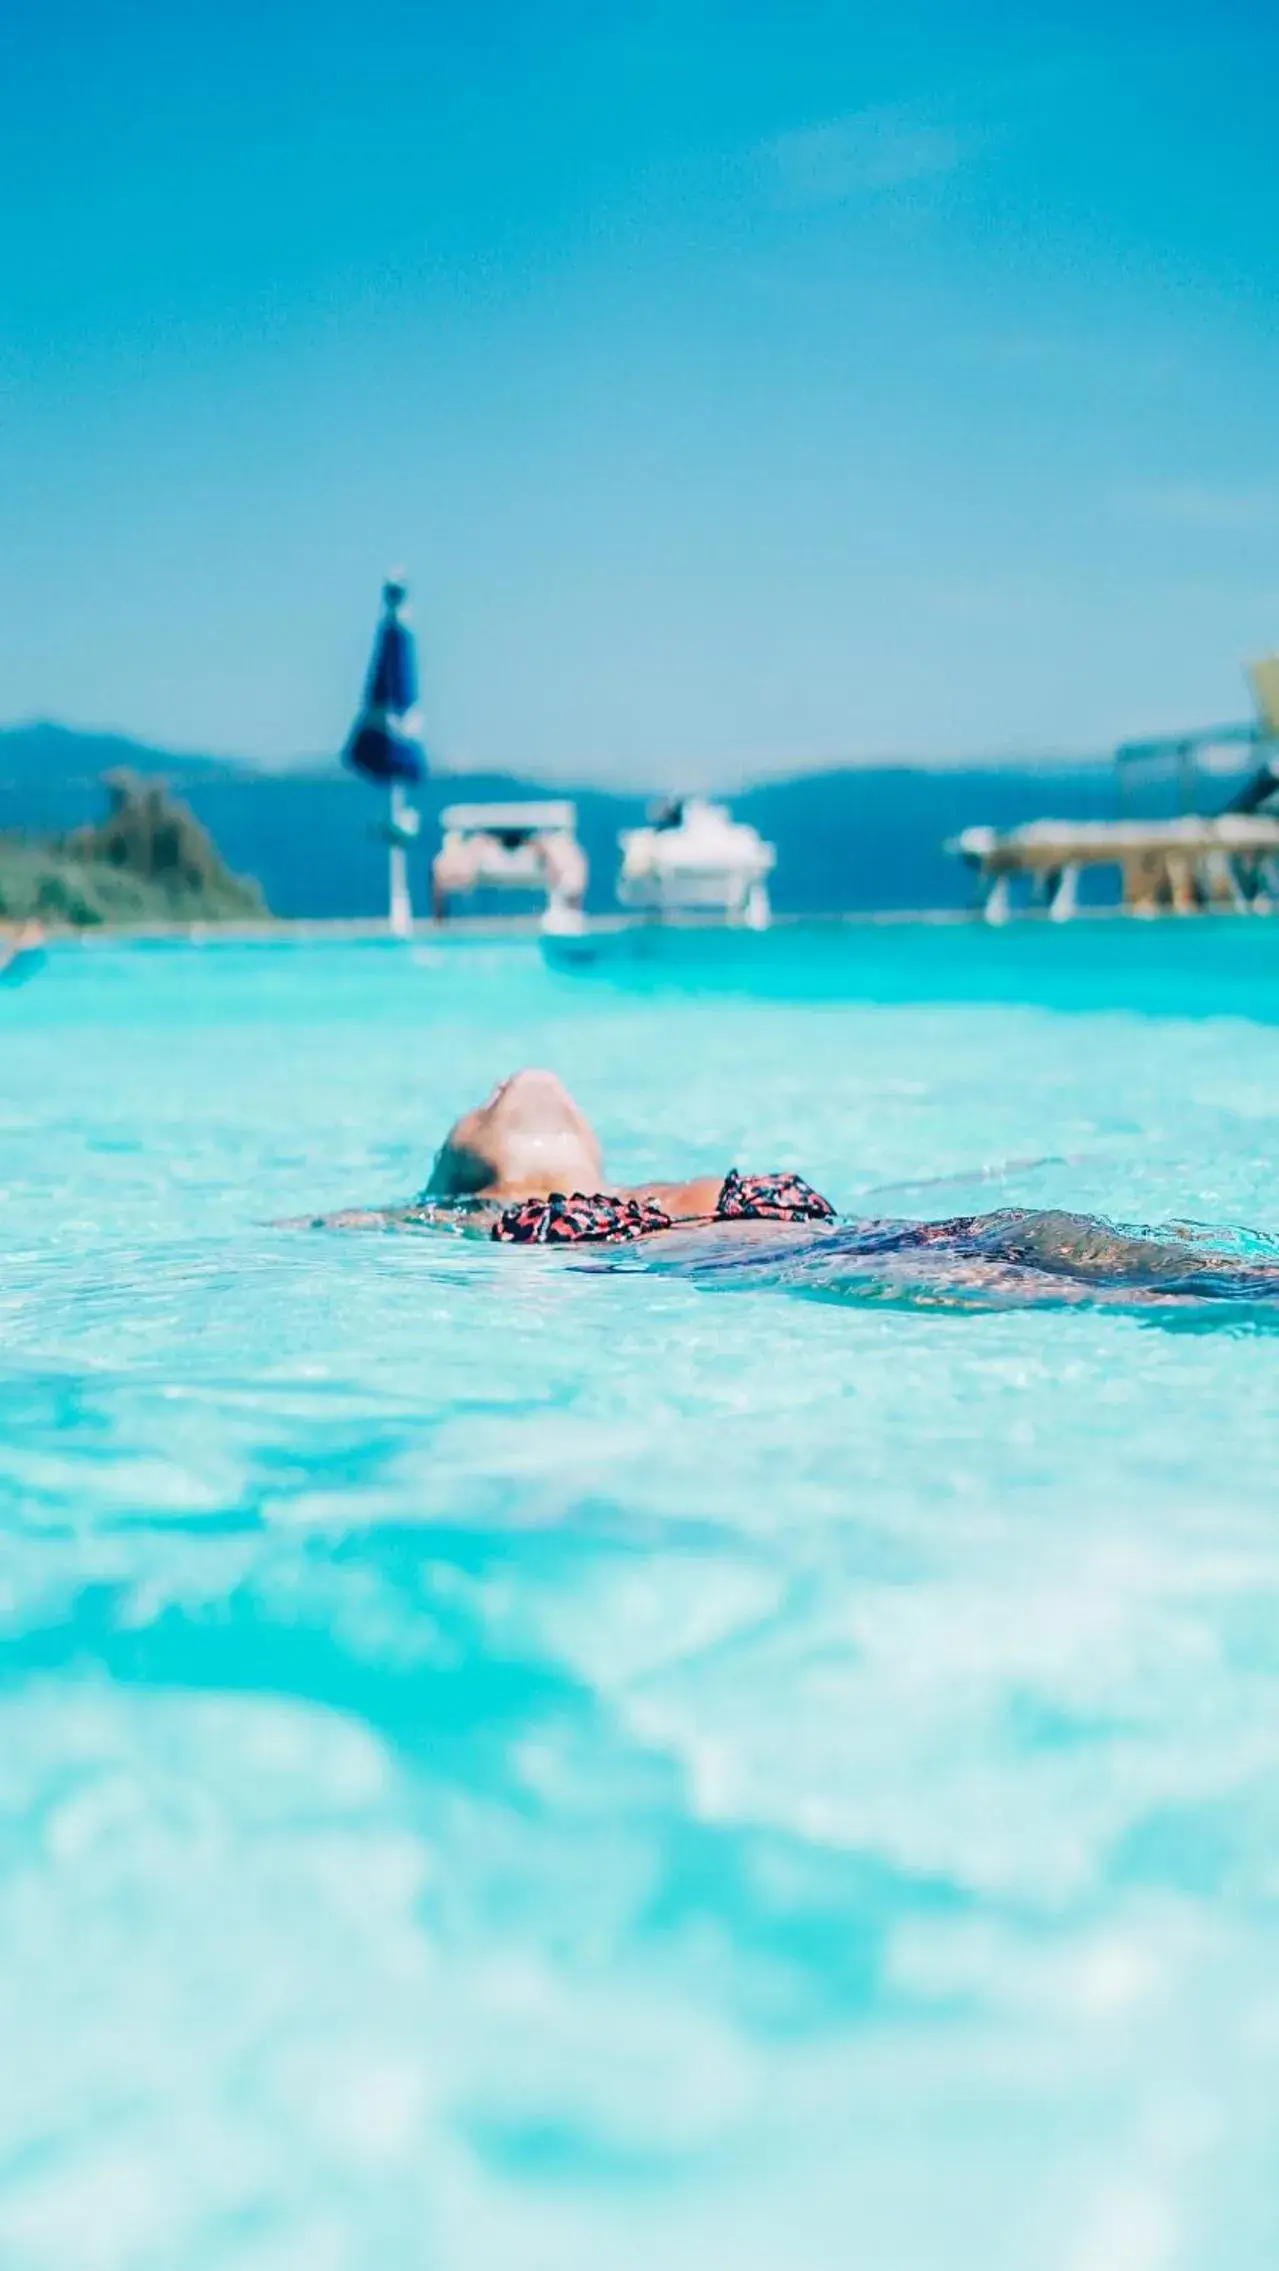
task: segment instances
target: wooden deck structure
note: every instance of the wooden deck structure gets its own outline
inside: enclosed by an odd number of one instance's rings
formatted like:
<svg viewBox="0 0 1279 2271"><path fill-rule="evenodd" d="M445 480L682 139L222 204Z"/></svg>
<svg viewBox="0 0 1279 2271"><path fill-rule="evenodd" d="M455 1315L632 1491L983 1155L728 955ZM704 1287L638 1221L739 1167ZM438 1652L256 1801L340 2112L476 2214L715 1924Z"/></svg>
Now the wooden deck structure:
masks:
<svg viewBox="0 0 1279 2271"><path fill-rule="evenodd" d="M967 828L949 847L977 872L984 918L991 923L1007 922L1013 911L1011 886L1015 877L1029 878L1031 904L1042 906L1054 921L1068 920L1077 912L1079 876L1085 868L1118 868L1121 879L1121 903L1129 913L1149 915L1169 911L1185 915L1215 908L1238 912L1270 912L1279 902L1279 818L1228 813L1215 819L1190 816L1166 821L1040 821L1002 832L988 827Z"/></svg>
<svg viewBox="0 0 1279 2271"><path fill-rule="evenodd" d="M1062 922L1077 912L1079 876L1088 868L1118 869L1122 908L1136 915L1213 911L1269 913L1279 907L1279 655L1249 666L1255 720L1123 744L1115 754L1117 818L1105 821L1041 820L1003 831L988 827L969 827L946 846L975 870L985 920L1000 924L1013 914L1013 880L1027 878L1029 905ZM1138 780L1170 788L1178 810L1174 818L1142 818L1130 809ZM1223 806L1222 773L1234 776Z"/></svg>

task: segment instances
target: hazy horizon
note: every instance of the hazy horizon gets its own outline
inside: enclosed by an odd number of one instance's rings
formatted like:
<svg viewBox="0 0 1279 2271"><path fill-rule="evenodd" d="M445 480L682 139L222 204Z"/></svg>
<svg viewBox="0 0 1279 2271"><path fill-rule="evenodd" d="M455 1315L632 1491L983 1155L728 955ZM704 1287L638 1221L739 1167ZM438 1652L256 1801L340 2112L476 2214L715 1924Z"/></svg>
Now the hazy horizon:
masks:
<svg viewBox="0 0 1279 2271"><path fill-rule="evenodd" d="M505 775L563 788L600 789L622 795L670 793L729 795L781 783L859 772L888 771L1086 771L1110 766L1113 751L1042 751L1034 752L971 751L951 756L886 752L857 757L820 758L767 770L725 775L715 780L680 778L678 764L669 777L654 766L631 775L594 780L581 773L537 767L517 756L466 766L434 758L428 768L433 777L463 779L483 774ZM4 778L4 743L11 737L49 733L78 740L119 742L151 755L181 763L213 763L273 777L331 772L340 768L340 752L302 752L266 759L205 746L179 747L153 741L119 726L73 725L62 719L41 717L0 722L0 786Z"/></svg>

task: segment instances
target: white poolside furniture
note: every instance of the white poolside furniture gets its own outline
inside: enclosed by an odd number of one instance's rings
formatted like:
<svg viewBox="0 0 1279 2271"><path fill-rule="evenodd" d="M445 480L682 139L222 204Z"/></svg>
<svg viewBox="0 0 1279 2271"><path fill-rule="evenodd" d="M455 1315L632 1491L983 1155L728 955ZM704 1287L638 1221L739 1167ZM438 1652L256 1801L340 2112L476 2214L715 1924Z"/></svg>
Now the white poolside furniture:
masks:
<svg viewBox="0 0 1279 2271"><path fill-rule="evenodd" d="M544 895L543 927L554 930L580 929L589 869L576 833L576 807L570 802L453 804L442 811L443 844L432 865L433 911L437 920L446 920L451 901L484 889Z"/></svg>
<svg viewBox="0 0 1279 2271"><path fill-rule="evenodd" d="M659 916L692 913L716 915L727 922L763 929L771 922L771 911L766 880L775 865L776 851L752 827L734 821L725 805L693 797L672 802L645 827L622 832L618 840L623 854L616 892L622 906Z"/></svg>

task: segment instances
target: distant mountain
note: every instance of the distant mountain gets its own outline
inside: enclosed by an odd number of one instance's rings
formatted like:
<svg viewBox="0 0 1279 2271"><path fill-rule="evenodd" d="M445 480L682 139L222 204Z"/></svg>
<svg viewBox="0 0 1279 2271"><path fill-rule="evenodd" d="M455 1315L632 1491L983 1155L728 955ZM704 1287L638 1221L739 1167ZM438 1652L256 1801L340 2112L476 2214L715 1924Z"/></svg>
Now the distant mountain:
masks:
<svg viewBox="0 0 1279 2271"><path fill-rule="evenodd" d="M125 768L145 775L164 774L178 779L242 777L250 768L233 760L163 751L121 735L71 729L48 721L0 729L0 786L82 779L93 781L109 770Z"/></svg>
<svg viewBox="0 0 1279 2271"><path fill-rule="evenodd" d="M1110 765L1097 762L977 765L937 767L871 766L804 775L743 790L731 798L733 810L778 847L772 899L779 912L806 913L957 907L969 903L970 880L943 844L962 827L980 822L1007 827L1036 817L1105 818L1115 811ZM123 764L146 774L164 773L208 829L233 872L257 877L272 911L287 916L375 915L385 907L385 853L376 835L382 800L335 765L268 773L226 759L170 754L117 737L42 725L0 731L0 828L55 833L84 823L101 812L100 775ZM647 799L594 788L568 790L505 774L436 775L421 789L422 837L412 856L414 900L427 905L429 861L439 841L439 810L449 802L572 796L591 869L589 908L601 912L613 906L618 832L643 820ZM512 902L474 900L475 913Z"/></svg>
<svg viewBox="0 0 1279 2271"><path fill-rule="evenodd" d="M1037 818L1102 819L1115 816L1115 794L1111 764L1097 761L1072 764L996 764L935 767L871 766L807 775L758 786L733 799L733 812L776 845L779 858L772 898L777 910L796 913L946 909L969 905L973 889L966 869L944 846L963 829L976 823L1008 828ZM1098 878L1084 878L1089 899L1096 894Z"/></svg>

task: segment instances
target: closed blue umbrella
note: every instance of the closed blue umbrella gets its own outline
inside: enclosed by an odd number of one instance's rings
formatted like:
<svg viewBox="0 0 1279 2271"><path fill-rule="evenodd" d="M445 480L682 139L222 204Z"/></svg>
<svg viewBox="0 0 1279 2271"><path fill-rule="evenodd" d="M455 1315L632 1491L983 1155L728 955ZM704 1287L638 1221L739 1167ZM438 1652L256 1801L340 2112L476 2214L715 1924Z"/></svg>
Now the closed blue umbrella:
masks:
<svg viewBox="0 0 1279 2271"><path fill-rule="evenodd" d="M363 705L344 749L344 761L366 778L379 784L419 781L427 769L413 714L418 692L414 638L401 614L407 595L405 584L392 578L382 587L383 611L366 680Z"/></svg>
<svg viewBox="0 0 1279 2271"><path fill-rule="evenodd" d="M406 801L406 785L422 780L427 769L415 712L418 688L415 643L402 612L407 595L405 583L393 577L382 587L383 611L367 675L362 707L343 751L343 761L366 780L390 789L390 812L385 834L389 846L390 928L398 935L408 935L412 926L412 909L408 891L406 849L418 832L419 818Z"/></svg>

